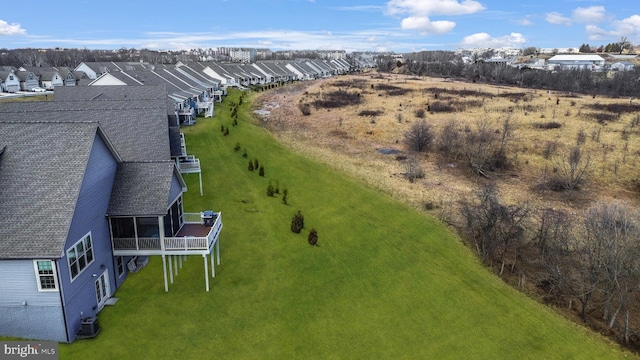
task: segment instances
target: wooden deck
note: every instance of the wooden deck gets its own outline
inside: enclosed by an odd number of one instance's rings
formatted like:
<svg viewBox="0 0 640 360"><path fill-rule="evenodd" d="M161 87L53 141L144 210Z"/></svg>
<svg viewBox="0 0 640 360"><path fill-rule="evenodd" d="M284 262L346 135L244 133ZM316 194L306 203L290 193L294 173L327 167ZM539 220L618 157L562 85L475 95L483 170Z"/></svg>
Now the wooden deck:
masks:
<svg viewBox="0 0 640 360"><path fill-rule="evenodd" d="M175 236L176 237L192 236L197 237L206 237L211 229L211 226L206 226L199 224L184 224L183 226Z"/></svg>

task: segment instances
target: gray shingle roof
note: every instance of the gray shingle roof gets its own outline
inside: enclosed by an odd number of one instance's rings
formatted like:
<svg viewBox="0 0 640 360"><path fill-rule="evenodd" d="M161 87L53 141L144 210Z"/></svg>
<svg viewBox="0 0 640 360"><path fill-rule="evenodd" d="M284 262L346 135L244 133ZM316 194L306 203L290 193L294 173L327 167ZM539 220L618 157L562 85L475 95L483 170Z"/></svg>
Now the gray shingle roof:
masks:
<svg viewBox="0 0 640 360"><path fill-rule="evenodd" d="M54 96L54 101L72 101L97 99L110 100L167 100L167 88L162 84L155 86L140 86L92 86L79 89L72 87L64 87L56 88Z"/></svg>
<svg viewBox="0 0 640 360"><path fill-rule="evenodd" d="M158 108L126 108L127 102L78 102L74 106L73 102L54 101L52 102L30 102L27 108L23 103L0 103L0 117L13 121L28 122L34 119L51 122L69 122L98 121L118 153L124 161L142 161L169 160L171 156L169 145L169 137L166 101L158 101ZM113 109L117 104L123 108ZM77 109L81 106L86 109Z"/></svg>
<svg viewBox="0 0 640 360"><path fill-rule="evenodd" d="M108 215L113 216L164 215L167 211L173 175L175 174L175 163L171 160L161 162L132 162L119 164L109 206Z"/></svg>
<svg viewBox="0 0 640 360"><path fill-rule="evenodd" d="M9 122L3 119L0 123L0 146L6 148L0 159L0 259L35 258L57 258L61 257L89 157L96 134L101 132L97 122L61 122L57 123L45 122Z"/></svg>

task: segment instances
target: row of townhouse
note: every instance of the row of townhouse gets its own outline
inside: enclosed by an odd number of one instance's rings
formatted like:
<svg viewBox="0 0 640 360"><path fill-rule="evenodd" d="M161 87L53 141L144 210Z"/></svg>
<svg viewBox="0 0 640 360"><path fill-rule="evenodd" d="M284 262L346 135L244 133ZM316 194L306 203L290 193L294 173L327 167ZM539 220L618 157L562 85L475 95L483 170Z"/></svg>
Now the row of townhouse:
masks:
<svg viewBox="0 0 640 360"><path fill-rule="evenodd" d="M297 60L285 62L274 61L248 65L192 62L169 66L138 63L83 63L74 69L40 68L1 69L3 90L28 91L30 86L44 86L55 91L52 101L5 103L0 103L0 336L67 342L97 335L97 315L104 307L115 303L114 293L129 275L145 265L150 255L162 257L164 286L166 292L183 261L190 255L202 256L206 291L220 259L219 235L222 228L221 213L203 209L198 213L185 213L182 196L186 188L183 176L198 172L201 196L203 192L199 159L187 153L185 138L179 126L190 123L199 112L213 117L213 102L221 100L227 86L244 86L312 79L345 73L352 70L346 61ZM18 80L15 89L9 80Z"/></svg>
<svg viewBox="0 0 640 360"><path fill-rule="evenodd" d="M357 69L344 59L321 60L317 59L300 59L283 61L263 61L251 64L246 64L211 62L197 62L179 63L175 65L156 65L145 63L107 62L82 62L76 68L52 67L0 67L0 91L5 92L31 91L35 86L50 90L71 86L132 85L165 85L170 99L174 102L181 124L193 124L197 116L202 114L206 117L214 117L214 102L221 101L226 92L227 87L243 87L315 79L348 73Z"/></svg>
<svg viewBox="0 0 640 360"><path fill-rule="evenodd" d="M80 338L95 336L99 330L97 316L103 306L115 304L114 292L128 277L146 264L149 256L160 256L162 260L165 292L187 255L203 257L206 291L220 261L219 235L222 228L221 213L202 209L201 213L185 213L183 199L186 185L175 161L187 152L180 134L174 131L178 123L165 86L96 86L92 87L67 87L56 91L54 100L40 102L0 104L0 336L67 342Z"/></svg>

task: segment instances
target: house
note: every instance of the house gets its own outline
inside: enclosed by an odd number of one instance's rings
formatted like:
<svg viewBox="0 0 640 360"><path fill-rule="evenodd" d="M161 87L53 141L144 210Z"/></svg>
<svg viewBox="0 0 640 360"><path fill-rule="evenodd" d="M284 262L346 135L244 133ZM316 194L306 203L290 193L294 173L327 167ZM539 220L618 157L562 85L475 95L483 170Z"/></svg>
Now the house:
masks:
<svg viewBox="0 0 640 360"><path fill-rule="evenodd" d="M16 71L15 74L19 80L20 84L20 91L31 91L35 87L39 87L39 79L36 74L30 71Z"/></svg>
<svg viewBox="0 0 640 360"><path fill-rule="evenodd" d="M0 79L2 79L2 89L0 89L3 92L14 93L20 91L20 80L16 75L14 70L5 70L0 72Z"/></svg>
<svg viewBox="0 0 640 360"><path fill-rule="evenodd" d="M165 292L186 255L198 255L204 259L206 291L220 257L218 238L222 227L221 213L210 212L184 213L182 195L186 187L175 161L170 158L166 100L148 101L149 105L127 105L127 100L95 100L32 102L26 108L19 103L4 103L0 105L0 240L0 329L0 335L65 342L96 334L87 331L84 325L93 323L102 308L117 301L111 296L129 275L143 266L148 256L162 256ZM80 92L85 89L70 87Z"/></svg>
<svg viewBox="0 0 640 360"><path fill-rule="evenodd" d="M632 63L624 61L620 61L622 62L618 62L611 64L610 69L613 71L633 71L635 67L636 66Z"/></svg>
<svg viewBox="0 0 640 360"><path fill-rule="evenodd" d="M605 59L598 55L555 55L547 60L547 64L551 67L559 67L562 69L594 69L603 67L605 64Z"/></svg>
<svg viewBox="0 0 640 360"><path fill-rule="evenodd" d="M74 72L71 68L65 67L54 67L54 68L63 78L63 85L66 86L74 86L78 85L78 80L84 76L82 75L86 76L86 74L77 72Z"/></svg>
<svg viewBox="0 0 640 360"><path fill-rule="evenodd" d="M19 69L19 71L29 71L33 73L37 76L39 81L39 85L43 88L48 90L52 90L56 87L64 86L64 78L55 68L51 67L24 67L24 66Z"/></svg>

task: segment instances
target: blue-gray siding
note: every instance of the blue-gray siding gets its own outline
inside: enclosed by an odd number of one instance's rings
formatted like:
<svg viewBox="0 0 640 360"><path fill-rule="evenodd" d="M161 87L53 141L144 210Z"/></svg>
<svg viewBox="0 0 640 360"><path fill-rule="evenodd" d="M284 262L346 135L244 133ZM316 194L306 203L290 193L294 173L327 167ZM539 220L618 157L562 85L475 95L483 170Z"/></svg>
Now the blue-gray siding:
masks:
<svg viewBox="0 0 640 360"><path fill-rule="evenodd" d="M65 255L59 260L60 277L63 288L63 295L67 326L70 341L74 340L79 330L83 318L96 315L98 311L95 289L96 278L93 274L98 276L107 270L109 274L110 286L112 294L116 289L115 280L117 276L112 253L109 229L106 214L117 168L116 161L99 135L96 135L76 205L65 247ZM71 282L66 251L89 232L91 232L95 260Z"/></svg>
<svg viewBox="0 0 640 360"><path fill-rule="evenodd" d="M0 311L0 336L9 336L30 339L50 340L62 342L66 342L66 335L60 293L56 291L39 292L34 267L32 260L2 260L0 264Z"/></svg>

